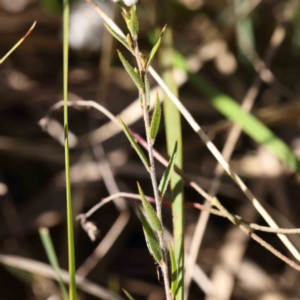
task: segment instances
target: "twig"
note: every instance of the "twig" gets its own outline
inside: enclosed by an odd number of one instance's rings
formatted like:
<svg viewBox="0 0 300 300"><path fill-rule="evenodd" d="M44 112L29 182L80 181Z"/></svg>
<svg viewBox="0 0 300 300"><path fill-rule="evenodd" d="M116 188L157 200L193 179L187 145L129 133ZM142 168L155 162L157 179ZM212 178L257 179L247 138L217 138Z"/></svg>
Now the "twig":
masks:
<svg viewBox="0 0 300 300"><path fill-rule="evenodd" d="M254 230L271 233L280 234L300 234L300 228L272 228L248 222L241 217L236 215L233 215L228 212L226 213L222 212L219 210L205 207L205 206L198 203L186 202L185 204L185 208L194 208L202 211L203 210L207 211L214 215L228 218L228 214L230 214L230 218L232 220L234 219L236 223L243 224ZM89 211L84 214L77 215L77 220L87 219L98 210L106 204L117 198L126 198L138 200L142 200L139 194L130 193L122 192L117 193L102 199L99 203L92 207ZM155 204L155 200L153 197L145 195L146 199L151 203ZM170 207L171 203L167 201L162 201L162 205ZM215 203L216 199L215 197L212 201Z"/></svg>

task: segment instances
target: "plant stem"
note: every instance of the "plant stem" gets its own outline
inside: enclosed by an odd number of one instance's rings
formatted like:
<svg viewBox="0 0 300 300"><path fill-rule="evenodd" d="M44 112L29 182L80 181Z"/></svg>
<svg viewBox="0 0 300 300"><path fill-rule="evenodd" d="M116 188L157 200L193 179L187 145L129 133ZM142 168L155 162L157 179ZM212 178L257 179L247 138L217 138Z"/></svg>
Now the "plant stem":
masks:
<svg viewBox="0 0 300 300"><path fill-rule="evenodd" d="M69 275L70 276L69 297L70 300L76 300L76 291L75 268L75 256L74 243L73 220L72 201L71 194L70 171L69 149L68 134L68 62L69 50L68 46L69 24L69 0L64 0L63 3L63 70L63 84L64 106L64 127L65 135L64 139L65 159L66 188L67 215L68 244Z"/></svg>
<svg viewBox="0 0 300 300"><path fill-rule="evenodd" d="M153 188L154 192L154 196L156 205L156 212L158 217L163 227L162 212L162 206L157 183L155 168L155 162L153 152L153 148L151 140L149 134L149 130L150 124L149 115L147 107L147 101L146 96L145 89L140 91L142 98L142 107L144 119L146 135L147 139L148 151L150 166L150 175ZM170 284L168 268L168 263L166 247L163 232L158 235L160 246L162 250L163 256L163 262L160 263L161 270L163 275L166 295L166 300L171 300L172 296L170 292ZM137 38L132 36L135 55L141 78L145 87L145 81L146 71L141 61L139 48Z"/></svg>

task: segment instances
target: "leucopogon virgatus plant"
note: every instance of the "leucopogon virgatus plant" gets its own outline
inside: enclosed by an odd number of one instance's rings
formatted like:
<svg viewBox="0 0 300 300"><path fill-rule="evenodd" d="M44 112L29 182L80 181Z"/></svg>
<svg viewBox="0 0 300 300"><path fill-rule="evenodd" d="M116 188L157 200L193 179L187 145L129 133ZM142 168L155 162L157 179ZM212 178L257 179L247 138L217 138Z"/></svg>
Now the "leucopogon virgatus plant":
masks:
<svg viewBox="0 0 300 300"><path fill-rule="evenodd" d="M158 95L155 100L155 105L151 120L149 111L150 105L150 88L147 76L147 71L161 43L161 37L165 29L163 28L159 37L147 58L140 52L138 40L139 24L136 12L136 1L123 0L123 2L112 0L119 3L121 8L123 17L127 25L129 32L126 39L121 36L111 28L107 23L106 26L110 33L130 51L134 56L136 60L137 68L132 66L125 58L122 53L118 49L118 55L125 69L132 79L136 86L139 92L140 103L144 118L146 137L148 148L148 158L144 153L121 118L118 118L128 139L139 156L150 176L153 189L156 209L147 201L141 186L137 182L138 191L141 198L144 211L137 206L139 213L143 228L146 241L149 251L160 268L163 276L163 280L166 294L166 299L170 300L174 298L177 287L176 274L171 283L170 281L168 261L171 260L171 273L175 275L177 271L176 262L173 250L169 242L168 248L164 236L163 230L162 205L162 200L167 188L174 165L177 148L177 143L175 144L173 154L159 184L156 177L153 147L159 127L161 119L161 114L160 101Z"/></svg>

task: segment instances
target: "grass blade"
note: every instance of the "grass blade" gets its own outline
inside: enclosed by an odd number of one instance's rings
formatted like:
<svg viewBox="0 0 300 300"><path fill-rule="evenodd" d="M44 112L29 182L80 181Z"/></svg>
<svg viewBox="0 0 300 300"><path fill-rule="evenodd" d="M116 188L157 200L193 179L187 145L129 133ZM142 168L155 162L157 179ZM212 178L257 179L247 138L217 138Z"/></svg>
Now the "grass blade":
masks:
<svg viewBox="0 0 300 300"><path fill-rule="evenodd" d="M177 273L178 271L175 255L174 251L170 242L168 244L170 258L171 264L172 277L171 290L173 296L177 295L176 294L176 291L178 283L177 279L178 275Z"/></svg>
<svg viewBox="0 0 300 300"><path fill-rule="evenodd" d="M146 243L148 247L150 253L154 258L156 262L160 265L160 264L162 260L162 251L157 237L153 231L143 213L139 207L140 206L137 206L141 220L145 237Z"/></svg>
<svg viewBox="0 0 300 300"><path fill-rule="evenodd" d="M159 129L161 118L161 113L160 102L158 94L157 95L155 105L152 117L151 124L149 130L149 135L153 146Z"/></svg>
<svg viewBox="0 0 300 300"><path fill-rule="evenodd" d="M57 258L48 229L46 228L40 228L39 231L40 236L45 250L49 261L56 274L57 280L61 290L62 295L64 300L68 300L68 296L66 288L61 276L59 264Z"/></svg>
<svg viewBox="0 0 300 300"><path fill-rule="evenodd" d="M126 295L129 300L136 300L124 289L122 289L123 291Z"/></svg>
<svg viewBox="0 0 300 300"><path fill-rule="evenodd" d="M33 30L35 28L36 22L36 20L27 32L13 47L6 53L2 59L0 59L0 64L1 64L16 50L30 34Z"/></svg>
<svg viewBox="0 0 300 300"><path fill-rule="evenodd" d="M173 235L175 241L175 250L176 259L178 262L178 270L181 270L178 274L178 282L179 282L176 300L180 300L184 299L183 277L184 273L184 249L183 245L184 231L184 211L183 207L184 205L183 182L180 176L174 172L171 172L170 184L172 196ZM183 164L182 133L181 124L181 118L180 113L170 98L166 96L163 105L164 118L166 131L167 147L169 156L171 157L173 149L175 143L178 142L178 146L176 158L174 160L176 167L182 170ZM162 76L163 80L173 93L173 94L178 95L178 91L176 83L173 76L174 59L172 29L167 27L162 38L162 43L159 50L159 62L160 66L163 71ZM166 5L167 1L163 1L161 5ZM167 11L166 6L165 9Z"/></svg>
<svg viewBox="0 0 300 300"><path fill-rule="evenodd" d="M67 216L68 245L69 274L70 278L69 291L69 300L76 300L77 296L76 294L75 267L75 255L74 242L73 219L73 215L72 200L71 191L70 168L69 150L68 131L68 70L69 48L68 42L69 32L69 12L70 14L69 0L63 0L63 84L64 106L64 124L65 134L64 138L65 160L66 187Z"/></svg>
<svg viewBox="0 0 300 300"><path fill-rule="evenodd" d="M154 209L151 204L147 201L144 195L144 193L139 183L137 181L138 190L141 197L141 200L147 216L150 223L153 229L159 234L161 234L163 229L162 230L162 225L159 219L158 218L156 213Z"/></svg>
<svg viewBox="0 0 300 300"><path fill-rule="evenodd" d="M176 156L178 147L178 142L176 141L173 151L173 152L168 165L163 175L159 185L159 190L161 198L162 199L167 189L172 173L174 167L175 161Z"/></svg>
<svg viewBox="0 0 300 300"><path fill-rule="evenodd" d="M144 87L141 79L139 74L137 74L134 70L134 69L124 57L120 51L118 50L117 50L119 57L125 69L132 79L136 85L139 90L143 90Z"/></svg>
<svg viewBox="0 0 300 300"><path fill-rule="evenodd" d="M130 142L132 146L135 150L136 152L139 156L148 171L149 171L150 166L147 158L145 154L138 144L137 143L131 134L128 128L119 116L118 118L119 120L127 137Z"/></svg>

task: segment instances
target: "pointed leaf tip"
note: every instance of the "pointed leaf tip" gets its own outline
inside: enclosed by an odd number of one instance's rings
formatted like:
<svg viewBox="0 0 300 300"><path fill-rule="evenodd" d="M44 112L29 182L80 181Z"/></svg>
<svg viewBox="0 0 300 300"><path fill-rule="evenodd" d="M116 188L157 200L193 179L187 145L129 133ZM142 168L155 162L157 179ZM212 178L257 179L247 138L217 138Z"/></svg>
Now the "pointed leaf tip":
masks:
<svg viewBox="0 0 300 300"><path fill-rule="evenodd" d="M146 70L149 67L159 47L161 43L162 36L165 31L167 25L165 25L161 31L161 32L157 40L157 41L151 50L151 51L148 57L146 64Z"/></svg>

